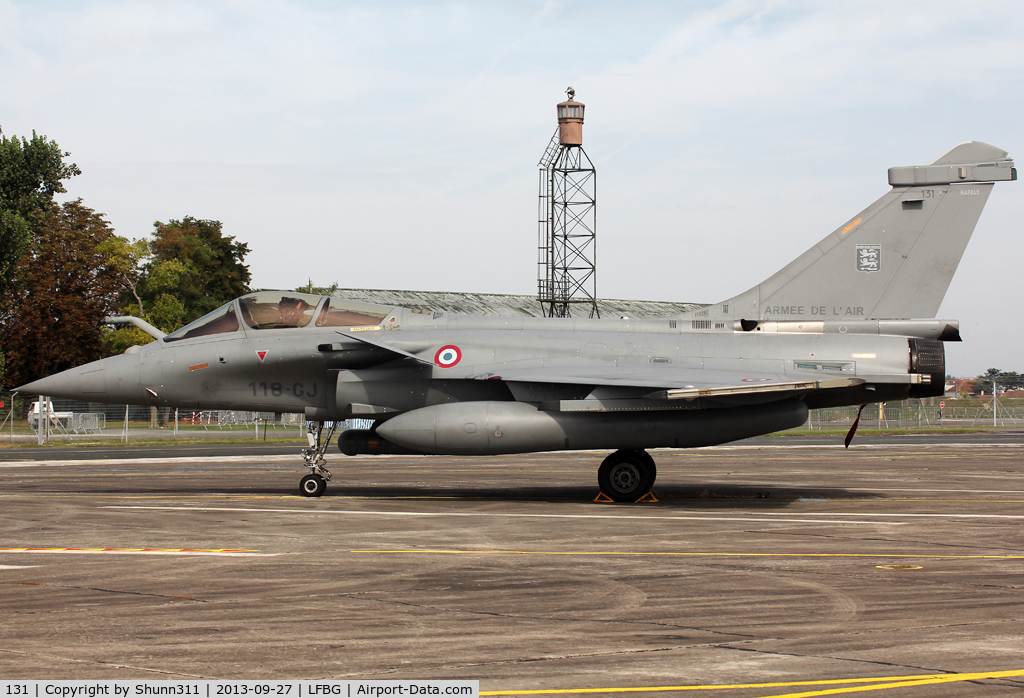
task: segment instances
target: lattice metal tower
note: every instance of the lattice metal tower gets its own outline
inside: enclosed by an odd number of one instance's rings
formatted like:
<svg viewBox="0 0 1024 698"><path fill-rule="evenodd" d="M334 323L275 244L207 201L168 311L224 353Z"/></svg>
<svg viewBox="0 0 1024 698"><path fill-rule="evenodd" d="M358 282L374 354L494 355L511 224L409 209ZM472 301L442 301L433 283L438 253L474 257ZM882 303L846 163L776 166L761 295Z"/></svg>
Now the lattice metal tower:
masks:
<svg viewBox="0 0 1024 698"><path fill-rule="evenodd" d="M557 105L558 126L539 163L538 297L546 317L571 317L573 305L578 306L576 314L599 317L596 299L596 170L582 147L582 131L584 104L574 101L575 92L570 86L567 90L568 100Z"/></svg>

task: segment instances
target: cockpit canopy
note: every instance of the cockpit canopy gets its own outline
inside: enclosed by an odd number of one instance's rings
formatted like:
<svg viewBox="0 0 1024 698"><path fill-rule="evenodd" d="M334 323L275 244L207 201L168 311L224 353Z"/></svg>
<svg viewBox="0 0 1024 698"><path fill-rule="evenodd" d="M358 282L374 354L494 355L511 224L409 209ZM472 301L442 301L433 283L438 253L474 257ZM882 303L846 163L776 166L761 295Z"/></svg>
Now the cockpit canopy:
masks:
<svg viewBox="0 0 1024 698"><path fill-rule="evenodd" d="M305 327L311 320L323 297L305 294L273 292L261 292L242 297L238 301L242 319L247 327L254 329L280 329Z"/></svg>
<svg viewBox="0 0 1024 698"><path fill-rule="evenodd" d="M244 296L225 305L163 338L168 342L238 331L243 325L248 330L300 329L312 325L316 327L330 327L375 326L381 323L390 311L391 307L343 299L291 292L265 291Z"/></svg>

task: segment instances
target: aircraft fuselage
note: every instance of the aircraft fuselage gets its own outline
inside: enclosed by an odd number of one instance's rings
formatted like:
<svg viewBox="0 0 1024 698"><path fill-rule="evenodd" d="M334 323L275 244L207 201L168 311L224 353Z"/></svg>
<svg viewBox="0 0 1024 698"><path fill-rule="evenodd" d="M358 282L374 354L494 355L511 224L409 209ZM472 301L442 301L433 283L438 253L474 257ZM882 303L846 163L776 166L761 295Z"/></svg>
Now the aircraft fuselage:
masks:
<svg viewBox="0 0 1024 698"><path fill-rule="evenodd" d="M845 391L803 398L812 407L906 398L913 386L907 337L894 336L776 332L673 328L668 320L606 320L480 317L445 314L429 320L396 308L391 329L344 328L343 332L311 326L294 329L249 329L174 342L159 340L128 353L72 370L81 379L70 382L71 391L51 390L53 395L97 401L189 409L223 409L305 413L311 418L387 417L428 406L453 402L514 400L539 405L564 400L609 399L641 399L664 384L656 379L638 387L629 377L688 370L702 376L737 375L754 385L785 377L794 380L860 377L866 382ZM459 355L448 367L435 355L450 345ZM365 342L378 342L418 357L419 362ZM608 383L596 387L588 381L606 371ZM585 366L587 375L572 376Z"/></svg>

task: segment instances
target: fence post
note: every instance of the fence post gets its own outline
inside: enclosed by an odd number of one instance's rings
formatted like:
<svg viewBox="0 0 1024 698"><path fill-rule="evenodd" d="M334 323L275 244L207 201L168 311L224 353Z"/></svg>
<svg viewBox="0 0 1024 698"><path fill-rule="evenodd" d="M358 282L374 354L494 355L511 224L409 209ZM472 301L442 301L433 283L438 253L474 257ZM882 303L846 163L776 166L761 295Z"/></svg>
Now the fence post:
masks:
<svg viewBox="0 0 1024 698"><path fill-rule="evenodd" d="M38 396L37 411L38 411L37 418L37 445L41 445L45 442L44 437L44 413L46 401L46 396Z"/></svg>
<svg viewBox="0 0 1024 698"><path fill-rule="evenodd" d="M992 408L993 410L993 428L997 428L997 409L998 409L996 385L996 380L993 376Z"/></svg>
<svg viewBox="0 0 1024 698"><path fill-rule="evenodd" d="M124 441L127 445L128 441L129 416L129 405L126 405L125 413L124 432Z"/></svg>
<svg viewBox="0 0 1024 698"><path fill-rule="evenodd" d="M17 390L12 394L11 403L11 442L14 443L14 429L15 407L15 399L17 394Z"/></svg>

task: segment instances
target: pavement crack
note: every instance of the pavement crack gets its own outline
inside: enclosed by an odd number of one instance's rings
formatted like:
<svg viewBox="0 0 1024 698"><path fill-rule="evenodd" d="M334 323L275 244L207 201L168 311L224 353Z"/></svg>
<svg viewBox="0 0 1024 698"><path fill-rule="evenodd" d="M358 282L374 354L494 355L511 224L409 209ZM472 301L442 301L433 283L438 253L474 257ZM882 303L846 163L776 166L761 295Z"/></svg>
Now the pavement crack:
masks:
<svg viewBox="0 0 1024 698"><path fill-rule="evenodd" d="M636 620L604 619L546 616L542 617L527 615L453 608L388 599L374 599L348 593L344 593L337 596L354 600L373 602L448 613L460 613L472 615L540 622L593 623L630 625L635 626L649 626L677 630L687 630L695 632L702 632L722 636L744 638L755 641L774 639L781 639L743 633L712 630L699 627L647 620Z"/></svg>
<svg viewBox="0 0 1024 698"><path fill-rule="evenodd" d="M0 653L40 659L64 661L123 669L127 669L169 676L177 676L200 680L217 680L213 677L142 667L126 664L85 659L33 652L29 652L0 648Z"/></svg>
<svg viewBox="0 0 1024 698"><path fill-rule="evenodd" d="M791 532L769 529L757 529L755 530L745 530L744 533L752 533L805 538L819 538L823 539L862 542L872 542L895 543L903 545L908 544L918 544L935 547L964 549L974 551L984 551L984 554L991 554L1008 553L1019 554L1019 548L983 546L954 543L945 543L934 541L910 539L896 539L880 537L864 537L818 534L811 534L796 532Z"/></svg>
<svg viewBox="0 0 1024 698"><path fill-rule="evenodd" d="M697 648L712 647L722 647L729 648L728 645L700 643L652 648L641 648L618 650L604 652L572 653L531 657L524 657L487 661L473 662L445 663L442 668L446 670L479 667L528 664L552 661L584 659L599 657L629 656L634 655L678 651ZM340 674L331 678L342 678L351 676L386 675L407 671L406 667L372 672L361 672L357 674Z"/></svg>
<svg viewBox="0 0 1024 698"><path fill-rule="evenodd" d="M131 595L190 601L201 603L207 603L206 600L182 596L159 594L126 590L115 590L95 587L56 584L40 582L7 582L7 584L25 586L42 586L54 588L95 591L103 593Z"/></svg>
<svg viewBox="0 0 1024 698"><path fill-rule="evenodd" d="M929 667L877 660L861 659L828 655L793 653L759 649L748 647L732 646L729 642L713 646L725 649L731 649L736 651L802 659L823 659L860 664L883 666L898 669L916 670L931 673L954 674L961 672L942 669L936 669Z"/></svg>
<svg viewBox="0 0 1024 698"><path fill-rule="evenodd" d="M957 589L986 589L1008 591L1019 591L1022 587L1018 584L1007 584L1003 585L956 580L950 581L928 577L914 578L908 577L902 580L888 580L893 584L901 584L905 586L915 586L925 582L930 586L938 588ZM824 577L838 577L844 579L854 579L872 581L877 581L877 575L868 573L853 573L842 571L833 571L820 569L806 570L787 567L779 568L763 565L752 565L751 569L779 574L786 572L797 576L812 575ZM701 563L708 567L713 567L717 569L730 569L720 563Z"/></svg>

